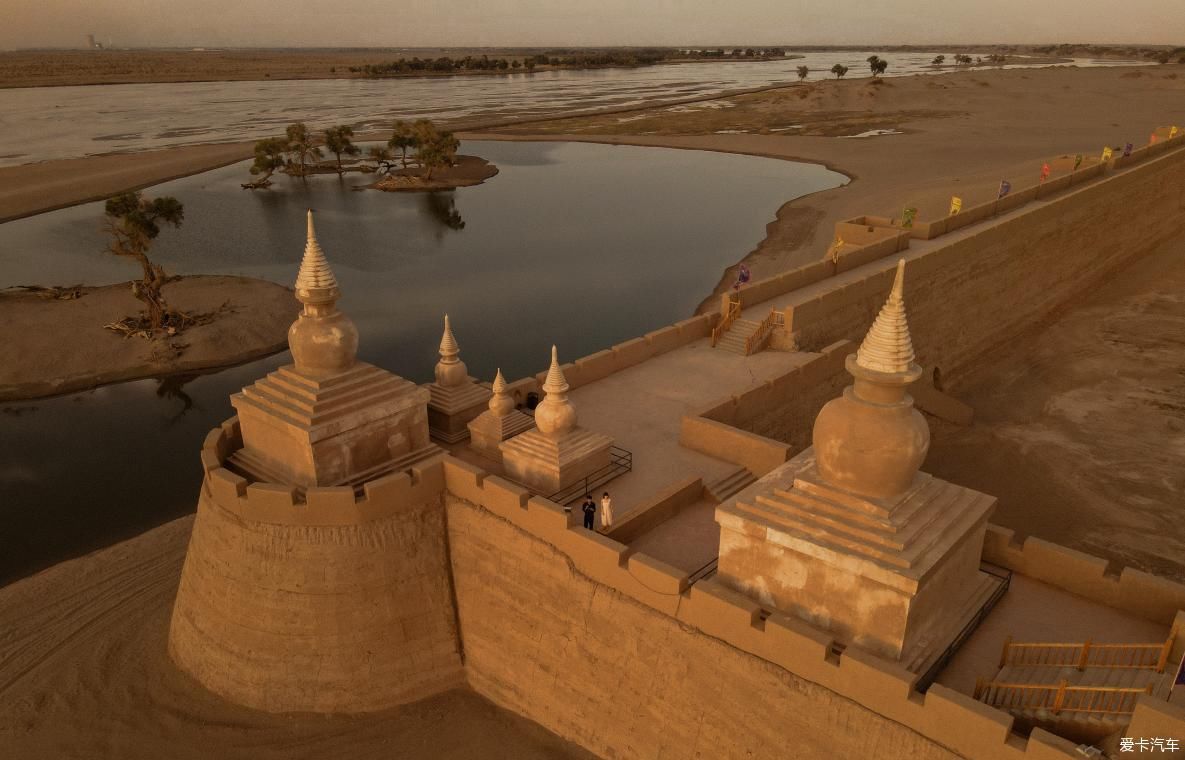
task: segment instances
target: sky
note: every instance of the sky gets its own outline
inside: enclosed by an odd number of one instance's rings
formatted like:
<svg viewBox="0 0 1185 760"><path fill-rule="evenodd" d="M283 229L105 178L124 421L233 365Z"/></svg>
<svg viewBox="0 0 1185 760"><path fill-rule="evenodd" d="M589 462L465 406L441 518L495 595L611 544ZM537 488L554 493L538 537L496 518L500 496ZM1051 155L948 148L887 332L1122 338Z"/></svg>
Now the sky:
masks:
<svg viewBox="0 0 1185 760"><path fill-rule="evenodd" d="M1185 45L1185 0L950 0L623 0L0 0L0 49L82 46L88 33L116 46L355 47L424 47L743 44L749 45L1105 42Z"/></svg>

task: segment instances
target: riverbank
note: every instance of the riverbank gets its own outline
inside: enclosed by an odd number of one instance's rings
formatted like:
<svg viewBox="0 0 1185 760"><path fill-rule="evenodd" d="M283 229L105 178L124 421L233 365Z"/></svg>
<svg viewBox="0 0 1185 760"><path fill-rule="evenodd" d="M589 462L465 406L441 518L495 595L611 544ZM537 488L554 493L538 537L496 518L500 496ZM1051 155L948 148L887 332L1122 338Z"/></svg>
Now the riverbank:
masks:
<svg viewBox="0 0 1185 760"><path fill-rule="evenodd" d="M544 140L580 141L730 152L823 164L854 179L846 186L786 202L766 229L764 239L743 258L756 280L822 258L831 243L835 222L866 214L900 216L906 206L916 207L921 220L944 217L953 195L969 206L994 198L1003 179L1019 187L1036 181L1044 161L1065 156L1098 156L1104 146L1145 145L1154 126L1185 123L1185 65L1167 65L1150 68L1057 68L959 72L939 77L920 76L881 80L821 81L720 98L697 107L647 107L632 112L550 120L460 135L470 139ZM735 265L724 272L713 294L704 299L701 310L715 304L714 296L730 286L737 274Z"/></svg>
<svg viewBox="0 0 1185 760"><path fill-rule="evenodd" d="M191 276L167 284L163 291L171 306L192 314L215 313L213 321L188 328L179 335L152 338L126 337L103 326L139 312L142 304L132 296L128 283L79 289L79 297L60 300L30 292L12 291L0 292L0 402L41 398L134 379L197 372L235 365L287 350L287 330L296 317L299 306L289 288L259 279L223 276Z"/></svg>

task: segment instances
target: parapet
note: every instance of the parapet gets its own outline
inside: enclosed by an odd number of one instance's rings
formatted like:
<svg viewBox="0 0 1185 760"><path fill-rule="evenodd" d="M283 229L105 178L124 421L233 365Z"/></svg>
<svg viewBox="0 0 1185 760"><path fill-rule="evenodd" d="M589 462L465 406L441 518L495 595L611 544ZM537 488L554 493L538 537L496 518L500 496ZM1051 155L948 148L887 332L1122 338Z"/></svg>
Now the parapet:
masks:
<svg viewBox="0 0 1185 760"><path fill-rule="evenodd" d="M304 526L356 525L389 517L401 510L439 497L444 488L440 454L415 464L406 471L395 472L369 481L358 491L351 487L311 487L303 489L272 483L253 483L223 466L228 456L242 444L237 418L232 418L210 432L203 445L201 458L204 470L203 491L220 506L242 519L275 525Z"/></svg>

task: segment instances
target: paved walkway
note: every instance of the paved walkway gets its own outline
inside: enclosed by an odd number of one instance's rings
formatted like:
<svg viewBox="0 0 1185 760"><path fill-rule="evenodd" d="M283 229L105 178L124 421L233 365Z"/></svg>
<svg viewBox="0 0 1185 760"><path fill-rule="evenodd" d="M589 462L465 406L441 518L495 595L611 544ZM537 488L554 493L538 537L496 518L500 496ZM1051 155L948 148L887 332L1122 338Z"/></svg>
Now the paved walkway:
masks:
<svg viewBox="0 0 1185 760"><path fill-rule="evenodd" d="M665 488L689 477L700 476L706 481L718 479L738 466L682 447L679 443L681 420L686 413L722 397L742 393L806 362L816 354L767 351L747 357L712 348L708 339L702 339L570 392L581 426L613 436L616 445L633 452L633 472L611 482L606 489L613 495L615 513L621 517Z"/></svg>

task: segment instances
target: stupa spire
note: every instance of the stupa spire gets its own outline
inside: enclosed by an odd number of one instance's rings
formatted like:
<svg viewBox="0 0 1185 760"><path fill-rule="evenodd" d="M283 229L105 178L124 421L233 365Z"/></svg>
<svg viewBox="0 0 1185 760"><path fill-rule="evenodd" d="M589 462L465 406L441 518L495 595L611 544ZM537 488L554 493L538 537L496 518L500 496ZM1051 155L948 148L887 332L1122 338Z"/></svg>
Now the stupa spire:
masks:
<svg viewBox="0 0 1185 760"><path fill-rule="evenodd" d="M861 368L878 372L893 374L909 372L916 359L909 331L903 295L905 260L899 259L893 285L889 296L857 352L856 363Z"/></svg>
<svg viewBox="0 0 1185 760"><path fill-rule="evenodd" d="M456 357L459 353L459 347L452 332L448 314L444 314L444 329L439 349L439 352L442 358L451 357Z"/></svg>
<svg viewBox="0 0 1185 760"><path fill-rule="evenodd" d="M466 364L459 359L459 347L451 329L449 316L444 314L444 328L439 349L440 358L435 367L435 376L438 385L442 387L457 387L466 383L469 379Z"/></svg>
<svg viewBox="0 0 1185 760"><path fill-rule="evenodd" d="M561 394L566 393L569 389L566 379L559 364L557 347L553 344L551 352L551 362L545 382L542 387L545 392L549 394Z"/></svg>
<svg viewBox="0 0 1185 760"><path fill-rule="evenodd" d="M343 371L354 366L358 341L357 331L351 320L335 306L341 294L337 281L316 238L311 208L307 215L307 237L306 246L295 284L296 297L305 307L289 331L289 344L297 371L309 374L323 374Z"/></svg>
<svg viewBox="0 0 1185 760"><path fill-rule="evenodd" d="M323 303L336 301L341 295L338 283L316 238L313 216L313 212L310 208L307 213L307 237L305 250L295 284L297 298L303 303Z"/></svg>
<svg viewBox="0 0 1185 760"><path fill-rule="evenodd" d="M515 409L515 405L514 401L507 392L507 385L499 367L492 385L492 396L488 404L488 407L491 413L499 417L505 416Z"/></svg>
<svg viewBox="0 0 1185 760"><path fill-rule="evenodd" d="M576 427L577 417L575 409L568 398L567 393L570 387L560 367L557 348L553 344L550 366L542 389L546 394L542 402L536 407L535 414L536 425L541 432L553 438L557 438Z"/></svg>

